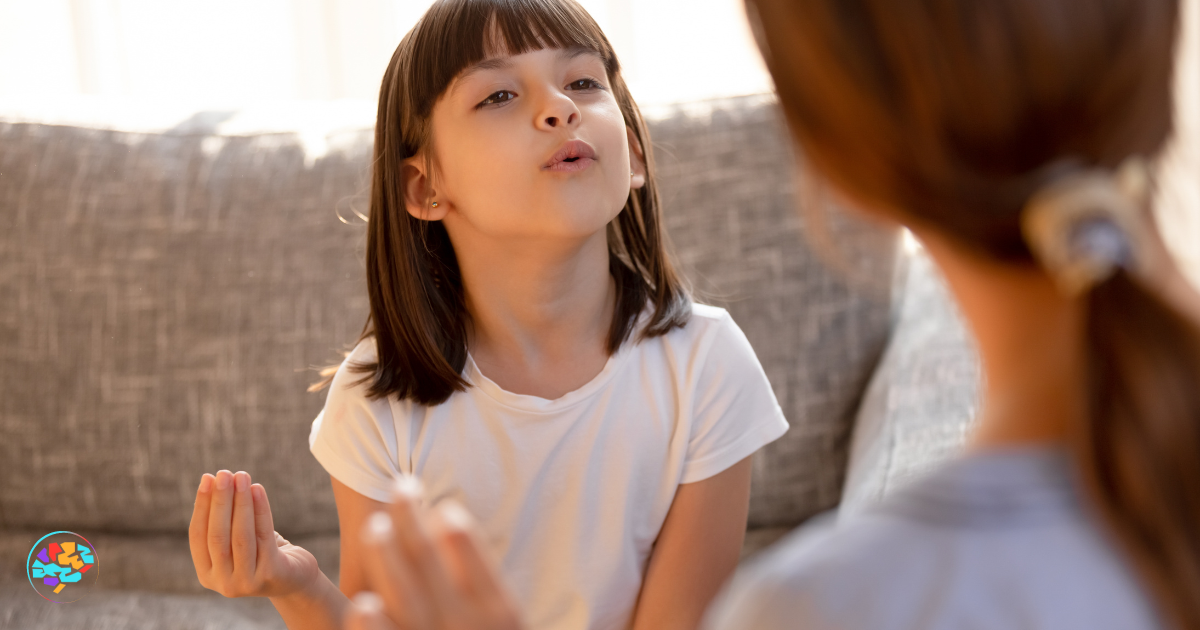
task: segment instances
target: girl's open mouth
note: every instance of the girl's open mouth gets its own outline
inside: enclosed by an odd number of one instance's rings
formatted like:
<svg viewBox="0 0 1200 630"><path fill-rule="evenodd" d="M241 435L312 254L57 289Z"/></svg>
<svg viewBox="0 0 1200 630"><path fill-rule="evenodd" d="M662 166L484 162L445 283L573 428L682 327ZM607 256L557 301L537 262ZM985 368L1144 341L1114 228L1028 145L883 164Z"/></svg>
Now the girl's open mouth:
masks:
<svg viewBox="0 0 1200 630"><path fill-rule="evenodd" d="M576 172L586 169L596 161L592 158L584 157L573 157L554 163L544 170L560 172Z"/></svg>

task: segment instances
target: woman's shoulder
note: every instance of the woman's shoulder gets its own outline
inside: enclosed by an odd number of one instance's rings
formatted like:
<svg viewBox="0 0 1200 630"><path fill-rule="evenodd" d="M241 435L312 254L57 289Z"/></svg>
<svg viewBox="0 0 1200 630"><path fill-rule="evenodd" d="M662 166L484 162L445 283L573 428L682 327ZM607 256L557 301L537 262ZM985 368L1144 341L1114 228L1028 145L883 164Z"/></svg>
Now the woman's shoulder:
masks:
<svg viewBox="0 0 1200 630"><path fill-rule="evenodd" d="M945 465L867 509L839 520L832 511L798 529L741 570L715 609L708 630L731 628L941 628L970 627L983 620L997 627L1157 628L1143 593L1076 503L1054 476L1062 474L1050 455L1032 453L992 458L968 457Z"/></svg>
<svg viewBox="0 0 1200 630"><path fill-rule="evenodd" d="M799 627L810 628L892 628L896 617L895 605L905 599L893 594L893 590L906 590L890 569L898 566L935 567L939 564L920 543L906 533L867 515L840 524L833 510L813 518L742 567L714 607L706 625L706 630L753 627L767 630ZM905 580L911 585L922 577L910 574Z"/></svg>

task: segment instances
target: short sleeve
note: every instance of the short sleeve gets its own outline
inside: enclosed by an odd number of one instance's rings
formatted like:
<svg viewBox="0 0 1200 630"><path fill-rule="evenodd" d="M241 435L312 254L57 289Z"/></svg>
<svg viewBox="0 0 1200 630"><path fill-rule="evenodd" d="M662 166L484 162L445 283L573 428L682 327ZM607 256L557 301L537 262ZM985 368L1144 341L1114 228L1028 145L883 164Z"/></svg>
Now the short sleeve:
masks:
<svg viewBox="0 0 1200 630"><path fill-rule="evenodd" d="M692 429L680 483L691 483L716 475L784 434L789 427L764 371L746 337L727 312L722 311L713 323L716 329L712 333L693 392Z"/></svg>
<svg viewBox="0 0 1200 630"><path fill-rule="evenodd" d="M311 453L333 478L368 498L383 502L390 501L392 481L400 475L395 424L387 397L371 400L366 395L370 380L358 384L365 374L351 371L351 365L374 360L373 338L360 343L335 373L324 407L312 423L309 439Z"/></svg>

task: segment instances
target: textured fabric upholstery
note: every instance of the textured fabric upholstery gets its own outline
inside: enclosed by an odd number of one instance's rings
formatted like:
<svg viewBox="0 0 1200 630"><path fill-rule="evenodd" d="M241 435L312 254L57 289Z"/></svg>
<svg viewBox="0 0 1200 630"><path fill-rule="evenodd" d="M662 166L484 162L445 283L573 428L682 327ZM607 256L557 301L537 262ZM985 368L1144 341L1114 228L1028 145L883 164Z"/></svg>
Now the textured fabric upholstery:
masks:
<svg viewBox="0 0 1200 630"><path fill-rule="evenodd" d="M839 512L850 514L890 493L960 451L978 411L982 376L976 346L939 270L924 251L918 248L905 258L898 271L896 323L886 353L870 383L854 427L845 488Z"/></svg>
<svg viewBox="0 0 1200 630"><path fill-rule="evenodd" d="M0 113L0 314L0 526L13 541L33 540L54 528L108 536L114 546L154 540L161 554L180 554L168 563L190 572L185 535L200 474L221 469L246 470L268 490L278 530L292 540L337 534L337 519L328 476L307 451L308 430L325 397L303 391L318 376L309 368L335 362L362 327L367 311L362 265L366 180L371 144L370 128L347 128L322 135L323 154L314 157L304 134L213 130L229 113L200 113L172 129L132 132L91 126L17 121ZM783 531L839 499L851 422L860 396L887 338L887 294L864 289L854 275L826 265L808 240L809 221L795 211L794 162L773 101L755 97L658 110L650 117L667 224L685 270L707 302L727 307L754 345L793 428L755 460L751 526ZM889 277L895 234L835 216L823 239L870 275ZM186 591L189 578L162 578L98 544L97 551L113 586ZM23 567L9 564L4 573L23 573Z"/></svg>
<svg viewBox="0 0 1200 630"><path fill-rule="evenodd" d="M357 253L363 229L339 223L334 210L339 199L357 191L371 141L365 135L354 153L332 153L308 169L294 138L283 134L242 137L128 133L62 126L0 123L0 254L5 262L0 287L0 469L0 515L8 528L138 532L185 532L201 472L244 469L267 488L281 533L295 535L336 530L335 508L327 476L307 451L308 428L323 399L304 390L316 377L307 367L329 362L362 326L367 302Z"/></svg>

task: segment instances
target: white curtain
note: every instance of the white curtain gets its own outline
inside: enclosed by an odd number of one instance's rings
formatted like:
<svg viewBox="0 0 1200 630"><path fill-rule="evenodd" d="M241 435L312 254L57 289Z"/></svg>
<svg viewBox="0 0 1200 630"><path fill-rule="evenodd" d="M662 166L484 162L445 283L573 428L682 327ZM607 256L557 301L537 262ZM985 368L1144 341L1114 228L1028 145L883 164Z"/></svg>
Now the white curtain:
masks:
<svg viewBox="0 0 1200 630"><path fill-rule="evenodd" d="M64 96L83 94L125 97L157 97L229 104L258 99L375 99L384 68L398 42L425 10L432 0L51 0L0 0L0 96ZM636 98L643 103L660 103L770 91L770 83L746 25L741 0L581 0L616 46Z"/></svg>
<svg viewBox="0 0 1200 630"><path fill-rule="evenodd" d="M240 106L250 101L288 99L329 99L374 100L386 63L399 40L431 3L427 0L0 0L0 100L39 99L56 103L80 94L125 99L168 99L206 107ZM610 37L627 71L627 79L639 104L649 105L769 91L772 87L752 40L740 0L581 0ZM1161 209L1169 242L1200 284L1200 158L1200 0L1185 0L1185 26L1178 68L1176 133L1163 172Z"/></svg>

